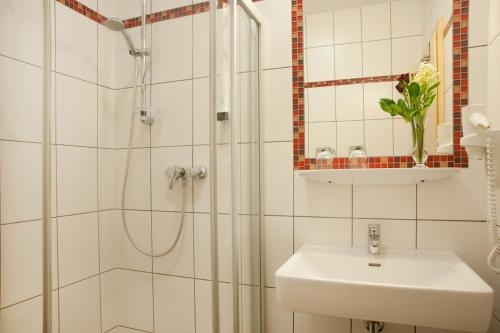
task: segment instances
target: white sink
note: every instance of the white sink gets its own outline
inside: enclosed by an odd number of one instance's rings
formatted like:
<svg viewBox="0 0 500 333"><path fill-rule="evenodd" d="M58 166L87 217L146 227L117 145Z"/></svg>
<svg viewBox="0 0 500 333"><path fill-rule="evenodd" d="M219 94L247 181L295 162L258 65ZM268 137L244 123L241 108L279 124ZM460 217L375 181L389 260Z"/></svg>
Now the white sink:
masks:
<svg viewBox="0 0 500 333"><path fill-rule="evenodd" d="M366 320L475 332L485 332L488 327L492 311L493 291L480 277L452 252L443 252L408 250L388 250L377 256L369 255L364 248L338 248L322 246L305 246L293 255L276 273L276 287L281 304L285 309L293 311Z"/></svg>

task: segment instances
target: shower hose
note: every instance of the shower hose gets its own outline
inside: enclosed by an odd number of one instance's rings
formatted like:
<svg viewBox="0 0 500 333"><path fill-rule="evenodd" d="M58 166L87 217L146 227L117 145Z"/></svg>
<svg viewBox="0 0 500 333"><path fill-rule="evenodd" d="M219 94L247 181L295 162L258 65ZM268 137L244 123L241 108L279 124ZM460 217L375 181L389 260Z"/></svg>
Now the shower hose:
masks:
<svg viewBox="0 0 500 333"><path fill-rule="evenodd" d="M500 243L496 224L497 218L496 195L496 171L494 149L495 142L493 138L489 137L486 142L486 163L487 185L488 208L489 212L489 224L491 240L493 244L493 248L490 252L487 259L488 268L494 272L500 275L500 269L496 265L496 260L500 253Z"/></svg>
<svg viewBox="0 0 500 333"><path fill-rule="evenodd" d="M121 201L121 215L123 227L128 240L133 246L136 249L143 254L150 257L162 257L171 253L178 243L181 236L184 224L186 199L186 176L182 177L182 207L180 221L174 241L168 248L158 253L154 253L153 248L150 252L139 247L134 240L128 227L125 211L125 205L130 165L134 126L135 122L135 117L134 110L132 110L129 131L129 136L126 161L126 165L124 174ZM134 86L133 95L133 105L136 106L136 101L137 81L136 79ZM135 77L137 80L138 73L138 68L136 59L134 56ZM142 97L145 93L144 84L141 88ZM141 74L144 83L145 73Z"/></svg>

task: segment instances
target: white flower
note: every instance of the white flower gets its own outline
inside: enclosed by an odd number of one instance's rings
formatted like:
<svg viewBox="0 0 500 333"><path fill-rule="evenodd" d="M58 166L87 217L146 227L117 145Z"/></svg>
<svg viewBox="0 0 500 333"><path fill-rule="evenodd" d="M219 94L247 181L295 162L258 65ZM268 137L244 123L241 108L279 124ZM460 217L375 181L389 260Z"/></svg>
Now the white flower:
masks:
<svg viewBox="0 0 500 333"><path fill-rule="evenodd" d="M438 82L438 73L436 68L432 65L424 62L420 64L419 70L415 76L414 81L418 83L421 87L429 87L433 85Z"/></svg>

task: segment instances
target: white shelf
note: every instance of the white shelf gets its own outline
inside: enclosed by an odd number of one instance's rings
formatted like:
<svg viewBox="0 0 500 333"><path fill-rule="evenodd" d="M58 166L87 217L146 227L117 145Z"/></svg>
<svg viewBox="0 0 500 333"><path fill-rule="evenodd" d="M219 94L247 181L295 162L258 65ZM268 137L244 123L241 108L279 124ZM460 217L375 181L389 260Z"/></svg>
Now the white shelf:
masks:
<svg viewBox="0 0 500 333"><path fill-rule="evenodd" d="M468 135L461 138L460 145L466 147L486 147L486 139L490 137L494 139L496 143L500 143L500 130L491 130L489 131L477 134Z"/></svg>
<svg viewBox="0 0 500 333"><path fill-rule="evenodd" d="M354 185L363 186L386 185L401 185L416 184L441 180L459 173L461 169L457 168L374 168L370 169L335 169L317 170L299 171L298 174L310 181L341 185Z"/></svg>
<svg viewBox="0 0 500 333"><path fill-rule="evenodd" d="M453 154L453 143L449 143L437 147L436 150L438 153L443 154Z"/></svg>

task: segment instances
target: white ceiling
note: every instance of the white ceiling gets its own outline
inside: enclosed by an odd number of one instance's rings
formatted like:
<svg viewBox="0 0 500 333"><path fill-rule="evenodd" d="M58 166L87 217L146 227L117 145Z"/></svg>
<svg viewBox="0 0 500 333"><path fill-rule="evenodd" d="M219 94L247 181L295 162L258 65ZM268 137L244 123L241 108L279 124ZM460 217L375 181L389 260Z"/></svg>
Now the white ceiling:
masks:
<svg viewBox="0 0 500 333"><path fill-rule="evenodd" d="M376 4L390 2L390 0L303 0L303 11L304 15L321 12L331 11L336 9L349 8Z"/></svg>

